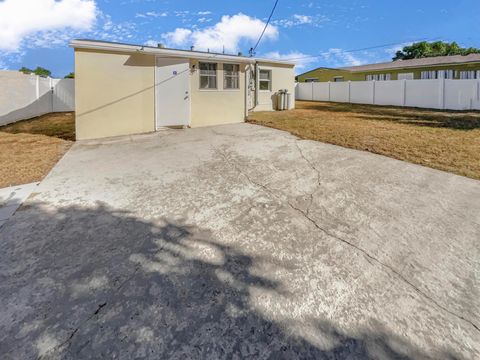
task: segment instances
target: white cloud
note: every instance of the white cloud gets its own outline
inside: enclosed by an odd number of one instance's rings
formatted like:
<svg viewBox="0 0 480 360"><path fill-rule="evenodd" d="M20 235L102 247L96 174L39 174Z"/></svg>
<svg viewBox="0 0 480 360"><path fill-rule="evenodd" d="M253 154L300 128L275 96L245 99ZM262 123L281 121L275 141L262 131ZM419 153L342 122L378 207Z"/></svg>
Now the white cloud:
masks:
<svg viewBox="0 0 480 360"><path fill-rule="evenodd" d="M402 51L405 46L409 46L413 44L413 42L404 42L406 43L399 44L395 46L391 47L385 49L385 51L389 56L393 57L395 56L397 51Z"/></svg>
<svg viewBox="0 0 480 360"><path fill-rule="evenodd" d="M301 52L293 51L288 53L282 54L277 51L273 51L275 52L270 52L262 55L261 57L264 58L280 60L289 61L295 63L295 70L297 74L313 63L317 62L317 59Z"/></svg>
<svg viewBox="0 0 480 360"><path fill-rule="evenodd" d="M308 15L295 14L290 17L283 19L278 19L273 21L273 24L287 28L290 28L295 26L306 25L310 25L316 27L322 27L326 22L330 21L328 17L320 14L312 16Z"/></svg>
<svg viewBox="0 0 480 360"><path fill-rule="evenodd" d="M221 51L224 47L227 52L237 52L239 44L242 40L248 40L254 43L258 38L265 26L264 22L258 19L240 13L232 16L226 15L222 17L220 22L206 28L191 30L183 28L177 28L175 31L163 34L162 38L170 46L183 46L187 44L192 44L198 50L204 50ZM278 31L276 26L269 25L266 30L264 36L264 40L275 39L278 37Z"/></svg>
<svg viewBox="0 0 480 360"><path fill-rule="evenodd" d="M311 16L303 15L294 14L293 17L298 23L299 24L309 24L313 21Z"/></svg>
<svg viewBox="0 0 480 360"><path fill-rule="evenodd" d="M136 23L128 21L124 22L116 23L112 20L111 16L98 12L97 19L97 25L95 29L91 32L86 34L90 37L101 40L114 41L128 41L133 38L136 34L137 30Z"/></svg>
<svg viewBox="0 0 480 360"><path fill-rule="evenodd" d="M200 11L196 13L198 14L196 15L209 15L213 13L210 11Z"/></svg>
<svg viewBox="0 0 480 360"><path fill-rule="evenodd" d="M162 12L148 11L150 12L142 13L138 13L134 16L137 18L153 18L166 17L168 16L168 12Z"/></svg>
<svg viewBox="0 0 480 360"><path fill-rule="evenodd" d="M174 32L169 32L161 35L162 39L168 44L171 44L179 46L185 45L187 41L190 37L192 35L192 31L188 29L182 28L178 28L173 31Z"/></svg>
<svg viewBox="0 0 480 360"><path fill-rule="evenodd" d="M151 40L148 40L143 44L150 47L157 47L158 45L158 41L157 41L150 39Z"/></svg>
<svg viewBox="0 0 480 360"><path fill-rule="evenodd" d="M212 19L204 17L202 17L197 20L199 23L203 23L210 22Z"/></svg>
<svg viewBox="0 0 480 360"><path fill-rule="evenodd" d="M6 0L0 3L0 50L11 52L19 51L23 43L27 40L32 41L37 45L53 42L57 43L64 40L65 35L69 36L74 32L81 32L90 31L94 26L97 13L96 5L94 0Z"/></svg>
<svg viewBox="0 0 480 360"><path fill-rule="evenodd" d="M365 64L366 62L356 57L350 53L338 48L332 48L318 57L328 62L330 66L356 66Z"/></svg>

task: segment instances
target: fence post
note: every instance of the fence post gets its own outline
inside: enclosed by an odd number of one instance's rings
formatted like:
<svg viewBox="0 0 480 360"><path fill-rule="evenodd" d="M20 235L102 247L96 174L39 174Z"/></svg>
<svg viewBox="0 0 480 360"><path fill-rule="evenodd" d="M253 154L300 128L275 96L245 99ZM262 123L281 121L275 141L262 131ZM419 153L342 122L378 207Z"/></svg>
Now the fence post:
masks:
<svg viewBox="0 0 480 360"><path fill-rule="evenodd" d="M36 100L39 100L40 96L40 78L37 74L36 76Z"/></svg>
<svg viewBox="0 0 480 360"><path fill-rule="evenodd" d="M372 104L375 105L376 89L376 81L374 80L371 81L373 82L372 89Z"/></svg>
<svg viewBox="0 0 480 360"><path fill-rule="evenodd" d="M50 92L49 90L50 98L51 112L54 112L54 93L53 80L50 76L49 79L49 84Z"/></svg>
<svg viewBox="0 0 480 360"><path fill-rule="evenodd" d="M314 83L312 80L311 85L311 101L315 100L314 99Z"/></svg>
<svg viewBox="0 0 480 360"><path fill-rule="evenodd" d="M402 106L406 106L406 81L408 80L404 79L402 81L402 91L403 89L402 94L403 97L402 102Z"/></svg>
<svg viewBox="0 0 480 360"><path fill-rule="evenodd" d="M351 103L351 80L349 80L348 83L348 103Z"/></svg>
<svg viewBox="0 0 480 360"><path fill-rule="evenodd" d="M331 99L331 89L330 87L331 83L332 82L328 81L328 100L330 103Z"/></svg>
<svg viewBox="0 0 480 360"><path fill-rule="evenodd" d="M445 93L446 79L444 78L443 77L439 83L440 89L439 93L440 101L440 107L441 109L445 109Z"/></svg>

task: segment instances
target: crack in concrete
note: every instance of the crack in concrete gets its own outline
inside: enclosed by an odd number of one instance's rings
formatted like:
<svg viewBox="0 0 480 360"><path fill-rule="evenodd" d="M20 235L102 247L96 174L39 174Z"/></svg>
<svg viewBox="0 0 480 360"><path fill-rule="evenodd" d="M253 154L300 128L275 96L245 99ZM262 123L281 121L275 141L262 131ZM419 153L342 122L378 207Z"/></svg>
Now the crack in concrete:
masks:
<svg viewBox="0 0 480 360"><path fill-rule="evenodd" d="M308 158L304 155L303 151L298 144L299 141L302 141L302 139L295 139L295 144L301 156L313 171L316 172L317 176L317 186L315 190L309 194L310 199L307 208L306 213L309 214L310 212L311 207L313 203L314 194L317 192L321 185L321 176L319 171Z"/></svg>
<svg viewBox="0 0 480 360"><path fill-rule="evenodd" d="M345 239L332 233L318 224L306 211L299 208L286 199L288 206L308 220L313 226L326 235L339 241L363 254L366 258L367 262L371 263L369 259L394 274L402 281L423 297L440 309L453 316L469 324L478 331L480 331L480 327L470 320L450 310L425 293L418 287L410 281L399 272L389 265L381 261L360 247ZM237 165L235 161L232 162L225 153L218 149L214 148L215 151L222 156L225 161L248 180L252 184L262 189L276 199L282 201L281 197L272 192L268 187L254 180ZM297 144L298 148L303 157L318 174L318 179L320 179L320 175L317 170L305 156Z"/></svg>
<svg viewBox="0 0 480 360"><path fill-rule="evenodd" d="M84 324L91 320L94 316L98 315L100 312L107 304L106 302L99 304L96 310L85 320L76 328L72 331L68 337L68 338L58 345L48 351L43 355L38 358L38 360L40 360L45 356L49 356L61 349L68 344Z"/></svg>
<svg viewBox="0 0 480 360"><path fill-rule="evenodd" d="M99 304L97 308L89 317L79 324L79 326L74 329L70 334L67 339L60 344L51 349L44 355L38 358L38 360L42 360L43 356L49 355L49 356L61 349L65 346L70 343L70 342L80 329L82 327L93 318L100 313L103 308L107 305L107 302L102 302L104 303ZM134 278L140 269L140 267L136 267L132 274L128 277L118 286L114 290L114 292L118 292L130 281Z"/></svg>

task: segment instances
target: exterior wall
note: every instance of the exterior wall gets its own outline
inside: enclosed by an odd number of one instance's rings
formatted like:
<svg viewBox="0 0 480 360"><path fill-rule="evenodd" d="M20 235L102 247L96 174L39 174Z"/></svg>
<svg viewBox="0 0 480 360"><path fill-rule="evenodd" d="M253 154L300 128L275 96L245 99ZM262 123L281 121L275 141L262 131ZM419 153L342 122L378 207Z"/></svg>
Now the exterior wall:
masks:
<svg viewBox="0 0 480 360"><path fill-rule="evenodd" d="M77 139L90 139L151 132L155 131L155 91L154 87L156 66L155 55L91 50L75 49L76 131ZM246 73L250 65L234 61L229 62L240 65L239 89L224 89L224 61L217 61L217 90L200 89L199 63L203 60L190 59L190 103L191 111L190 126L196 127L243 122L247 116ZM262 63L258 68L272 70L272 91L260 91L258 95L259 104L254 110L273 110L275 106L275 93L282 89L286 89L293 95L295 94L294 67L289 65ZM294 105L294 95L292 97L292 108Z"/></svg>
<svg viewBox="0 0 480 360"><path fill-rule="evenodd" d="M258 102L253 111L271 111L275 110L276 104L276 94L279 90L286 89L292 94L292 101L291 108L294 109L295 87L295 80L294 67L289 65L274 64L266 63L260 63L258 67L259 70L271 70L271 91L263 90L258 90L258 80L257 83L257 88L258 94L257 98Z"/></svg>
<svg viewBox="0 0 480 360"><path fill-rule="evenodd" d="M367 75L380 74L391 74L391 80L398 80L398 73L414 73L414 79L421 79L421 72L424 71L445 70L464 71L480 70L480 64L476 63L471 64L451 65L443 65L415 68L392 69L380 70L376 71L354 72L332 69L317 69L297 76L298 82L305 82L306 79L313 78L318 78L318 82L323 82L334 81L334 76L343 76L345 81L365 81Z"/></svg>
<svg viewBox="0 0 480 360"><path fill-rule="evenodd" d="M223 63L217 61L217 89L213 90L207 89L200 89L199 60L191 59L191 67L195 66L195 70L191 76L191 126L194 127L208 126L243 122L246 117L245 109L246 105L245 90L245 72L246 68L245 64L239 63L240 67L239 89L223 89L224 82Z"/></svg>
<svg viewBox="0 0 480 360"><path fill-rule="evenodd" d="M356 74L348 71L332 69L317 69L301 75L297 77L298 82L304 82L308 79L318 78L318 82L323 82L334 81L334 77L339 76L343 76L345 81L358 81L365 80L365 76L360 74Z"/></svg>
<svg viewBox="0 0 480 360"><path fill-rule="evenodd" d="M155 57L151 55L139 54L116 53L75 49L75 71L76 75L75 88L76 114L76 133L77 139L89 139L141 133L154 131L155 127L154 73L155 67Z"/></svg>

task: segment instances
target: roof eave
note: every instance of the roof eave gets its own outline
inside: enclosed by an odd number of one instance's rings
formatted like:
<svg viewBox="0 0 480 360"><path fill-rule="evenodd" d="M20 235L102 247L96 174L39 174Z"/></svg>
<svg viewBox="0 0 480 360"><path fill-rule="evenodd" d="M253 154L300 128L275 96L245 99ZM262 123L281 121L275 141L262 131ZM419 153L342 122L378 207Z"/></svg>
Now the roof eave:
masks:
<svg viewBox="0 0 480 360"><path fill-rule="evenodd" d="M117 52L140 53L155 55L164 55L165 57L186 58L211 59L216 59L233 62L254 63L256 59L238 56L228 56L219 54L177 50L171 49L155 48L146 46L109 43L107 43L79 40L72 40L69 45L71 47L75 49L98 50Z"/></svg>
<svg viewBox="0 0 480 360"><path fill-rule="evenodd" d="M278 60L230 55L226 55L214 53L199 52L171 49L157 48L145 46L103 42L98 42L86 40L72 40L69 44L69 46L75 49L97 50L117 52L140 53L156 55L162 55L167 57L184 58L189 58L209 60L220 60L228 62L240 62L253 64L254 62L280 64L290 66L294 66L294 63Z"/></svg>

